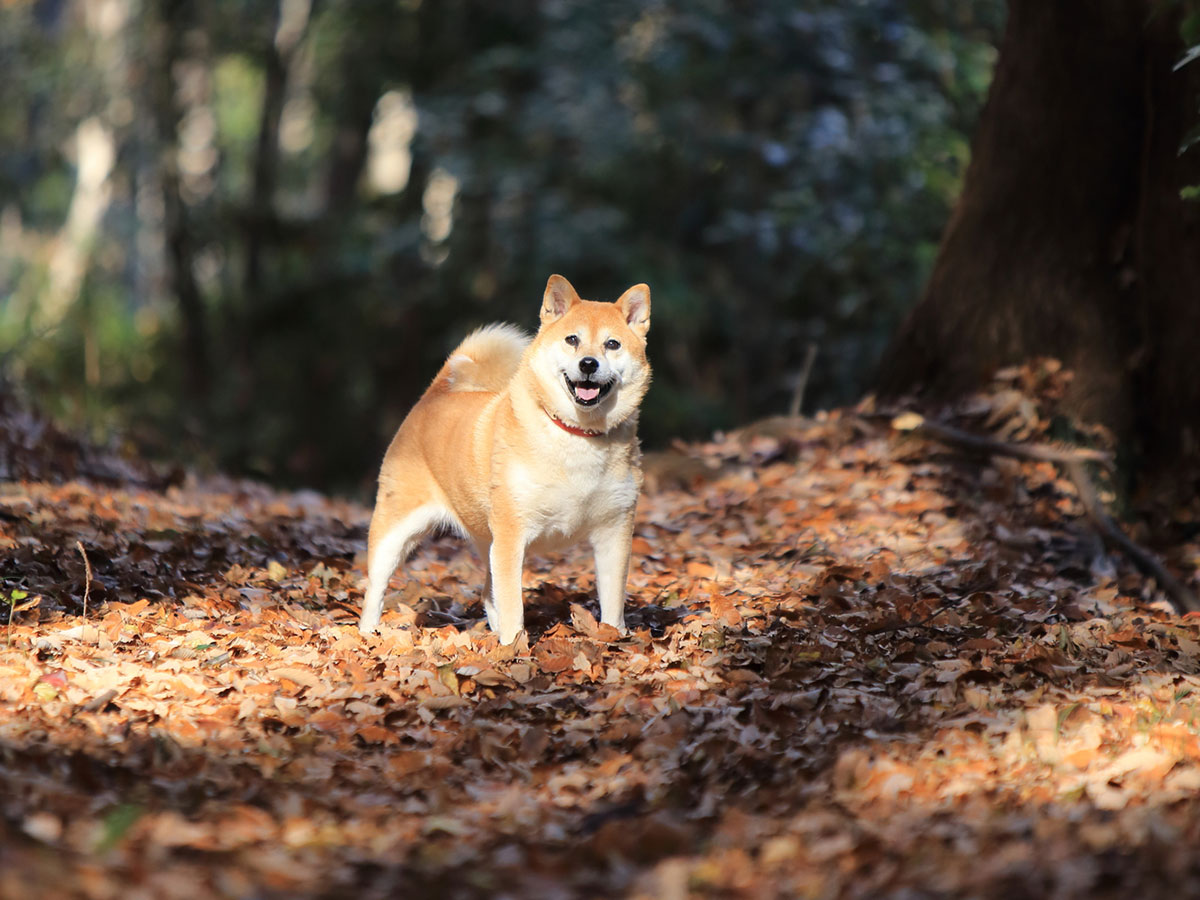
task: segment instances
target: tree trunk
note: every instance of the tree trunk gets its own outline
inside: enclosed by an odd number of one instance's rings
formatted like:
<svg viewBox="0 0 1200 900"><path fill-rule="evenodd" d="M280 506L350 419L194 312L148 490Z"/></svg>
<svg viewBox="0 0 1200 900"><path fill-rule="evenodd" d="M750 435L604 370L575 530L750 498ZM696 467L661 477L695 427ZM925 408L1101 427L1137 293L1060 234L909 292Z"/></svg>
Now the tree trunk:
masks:
<svg viewBox="0 0 1200 900"><path fill-rule="evenodd" d="M414 22L420 13L409 10L398 12L346 0L339 12L351 28L352 37L342 45L336 89L337 103L333 126L333 134L324 176L324 211L326 217L341 217L353 210L358 199L357 190L369 154L368 140L376 105L387 84L389 71L402 70L418 51L414 36Z"/></svg>
<svg viewBox="0 0 1200 900"><path fill-rule="evenodd" d="M287 62L276 41L270 38L263 49L263 65L265 80L253 166L252 190L246 221L245 250L245 266L243 274L243 294L247 303L254 303L262 286L262 255L267 233L276 228L274 202L279 162L279 132L286 93L288 69ZM277 29L280 13L277 7L275 24Z"/></svg>
<svg viewBox="0 0 1200 900"><path fill-rule="evenodd" d="M876 385L887 396L920 389L941 397L974 389L997 368L1040 355L1058 357L1077 374L1067 403L1076 416L1106 424L1160 462L1183 451L1188 430L1200 423L1200 354L1191 348L1200 332L1200 245L1195 206L1179 198L1180 187L1197 180L1196 152L1180 157L1177 152L1184 132L1196 121L1200 81L1192 70L1170 71L1182 52L1177 20L1141 0L1010 0L1008 23L990 93L975 136L962 196L944 235L929 283L885 354Z"/></svg>
<svg viewBox="0 0 1200 900"><path fill-rule="evenodd" d="M1149 462L1160 467L1195 458L1200 442L1200 202L1181 199L1182 189L1200 184L1200 145L1180 155L1179 148L1185 135L1200 124L1200 61L1173 72L1182 49L1170 22L1154 31L1145 85L1148 100L1137 236L1137 272L1145 352L1139 387L1138 424Z"/></svg>
<svg viewBox="0 0 1200 900"><path fill-rule="evenodd" d="M158 12L155 22L158 63L150 79L151 100L159 144L164 148L159 172L164 208L164 237L170 282L180 308L183 337L183 355L188 398L193 408L203 417L208 410L210 382L208 333L203 299L194 274L195 250L185 204L182 197L178 162L179 142L178 129L182 116L175 93L174 67L183 57L183 39L187 26L187 4L178 0L163 0L153 8Z"/></svg>

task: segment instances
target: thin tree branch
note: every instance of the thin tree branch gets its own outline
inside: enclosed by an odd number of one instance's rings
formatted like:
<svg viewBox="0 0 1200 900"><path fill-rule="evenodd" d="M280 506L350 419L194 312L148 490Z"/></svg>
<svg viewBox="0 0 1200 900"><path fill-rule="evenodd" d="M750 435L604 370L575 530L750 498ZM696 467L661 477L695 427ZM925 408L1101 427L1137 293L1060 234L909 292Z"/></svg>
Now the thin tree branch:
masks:
<svg viewBox="0 0 1200 900"><path fill-rule="evenodd" d="M1082 463L1073 459L1064 463L1065 469L1075 487L1086 514L1106 544L1124 553L1144 575L1154 578L1180 613L1200 611L1200 600L1151 553L1130 539L1106 511Z"/></svg>
<svg viewBox="0 0 1200 900"><path fill-rule="evenodd" d="M92 568L82 541L76 540L75 545L84 562L85 570L85 591L83 601L83 617L86 621L88 610L88 606L90 595L90 589L93 578Z"/></svg>
<svg viewBox="0 0 1200 900"><path fill-rule="evenodd" d="M930 626L929 623L944 612L955 610L961 605L962 599L955 599L941 604L926 616L918 620L893 623L876 626L866 629L863 633L870 636L918 628L929 627L933 630L947 631L939 626Z"/></svg>
<svg viewBox="0 0 1200 900"><path fill-rule="evenodd" d="M944 424L921 419L919 423L909 428L900 427L900 430L914 431L926 434L941 442L977 453L1006 456L1036 461L1045 461L1061 464L1095 462L1111 469L1113 462L1112 454L1091 448L1075 447L1062 447L1049 444L1008 442L988 436L976 434Z"/></svg>
<svg viewBox="0 0 1200 900"><path fill-rule="evenodd" d="M795 419L800 416L803 400L807 385L818 351L818 345L814 342L809 342L806 348L806 352L802 367L795 381L788 416Z"/></svg>

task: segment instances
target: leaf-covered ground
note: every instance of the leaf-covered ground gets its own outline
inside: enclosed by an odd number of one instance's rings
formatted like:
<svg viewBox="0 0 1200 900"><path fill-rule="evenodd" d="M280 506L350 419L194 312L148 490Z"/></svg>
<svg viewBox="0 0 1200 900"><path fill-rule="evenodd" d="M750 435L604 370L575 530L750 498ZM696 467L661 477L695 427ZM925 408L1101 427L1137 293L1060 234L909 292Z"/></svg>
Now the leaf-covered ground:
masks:
<svg viewBox="0 0 1200 900"><path fill-rule="evenodd" d="M480 622L478 563L452 539L432 541L394 581L381 636L365 639L355 630L367 509L312 494L280 494L255 485L190 478L169 487L133 464L98 464L31 433L29 420L9 425L0 476L0 617L19 609L0 639L0 897L418 897L1173 897L1200 894L1200 620L1172 615L1147 582L1104 553L1082 517L1072 488L1050 464L974 458L887 428L887 420L846 410L800 426L767 426L652 462L635 538L628 637L596 624L587 554L534 560L527 574L529 641L501 648ZM959 423L1022 437L1045 432L1047 417L1015 377L957 411Z"/></svg>

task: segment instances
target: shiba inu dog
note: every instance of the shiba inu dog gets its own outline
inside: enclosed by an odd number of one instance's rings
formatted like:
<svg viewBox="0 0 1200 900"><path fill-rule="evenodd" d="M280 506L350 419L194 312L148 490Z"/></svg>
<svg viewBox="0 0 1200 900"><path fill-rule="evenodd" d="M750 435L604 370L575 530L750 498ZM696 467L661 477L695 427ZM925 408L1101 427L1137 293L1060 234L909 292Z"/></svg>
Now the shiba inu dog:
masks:
<svg viewBox="0 0 1200 900"><path fill-rule="evenodd" d="M511 643L523 629L522 575L526 551L558 548L584 539L593 547L601 621L624 631L624 606L635 508L642 481L640 450L636 432L639 406L651 380L644 343L650 323L650 289L643 283L630 288L614 303L583 301L565 278L553 274L545 287L538 333L532 339L511 325L490 325L471 334L453 352L400 427L385 455L368 540L368 578L359 631L372 633L379 625L385 589L396 566L435 528L448 527L473 541L487 569L484 602L488 623L503 643Z"/></svg>

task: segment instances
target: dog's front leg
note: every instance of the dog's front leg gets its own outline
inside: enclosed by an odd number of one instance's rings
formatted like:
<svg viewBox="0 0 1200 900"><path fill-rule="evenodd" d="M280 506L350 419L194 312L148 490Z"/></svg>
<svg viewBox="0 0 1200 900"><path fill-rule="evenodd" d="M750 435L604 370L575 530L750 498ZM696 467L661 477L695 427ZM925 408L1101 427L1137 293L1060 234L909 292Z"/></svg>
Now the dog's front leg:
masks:
<svg viewBox="0 0 1200 900"><path fill-rule="evenodd" d="M596 582L602 622L625 632L624 611L625 595L631 551L632 535L634 522L632 511L627 517L597 529L591 537L596 566Z"/></svg>
<svg viewBox="0 0 1200 900"><path fill-rule="evenodd" d="M523 609L522 580L525 545L524 538L517 529L505 528L495 530L489 552L489 560L491 595L490 608L487 608L489 624L498 635L502 644L512 643L523 628Z"/></svg>
<svg viewBox="0 0 1200 900"><path fill-rule="evenodd" d="M489 627L493 632L499 632L493 599L492 588L491 553L491 537L477 534L472 536L485 573L485 578L481 596L482 602Z"/></svg>

